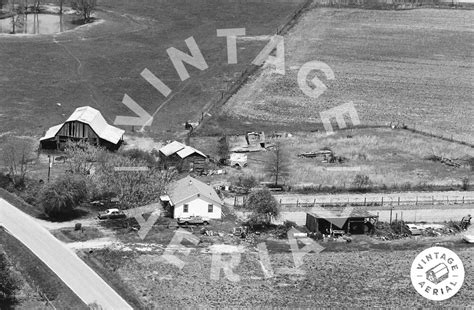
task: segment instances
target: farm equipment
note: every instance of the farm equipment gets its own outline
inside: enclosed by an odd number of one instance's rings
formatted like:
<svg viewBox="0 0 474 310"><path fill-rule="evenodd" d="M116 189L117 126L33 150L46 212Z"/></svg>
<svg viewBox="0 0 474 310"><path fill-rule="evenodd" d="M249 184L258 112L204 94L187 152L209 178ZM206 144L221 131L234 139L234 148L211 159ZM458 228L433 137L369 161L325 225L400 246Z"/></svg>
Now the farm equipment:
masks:
<svg viewBox="0 0 474 310"><path fill-rule="evenodd" d="M326 163L342 163L346 161L347 159L341 156L335 156L332 150L320 150L319 151L311 152L301 153L297 155L298 157L307 158L315 158L321 160L321 162Z"/></svg>
<svg viewBox="0 0 474 310"><path fill-rule="evenodd" d="M235 236L240 236L242 238L246 238L246 237L248 233L248 227L246 226L241 226L239 227L234 227L232 233Z"/></svg>

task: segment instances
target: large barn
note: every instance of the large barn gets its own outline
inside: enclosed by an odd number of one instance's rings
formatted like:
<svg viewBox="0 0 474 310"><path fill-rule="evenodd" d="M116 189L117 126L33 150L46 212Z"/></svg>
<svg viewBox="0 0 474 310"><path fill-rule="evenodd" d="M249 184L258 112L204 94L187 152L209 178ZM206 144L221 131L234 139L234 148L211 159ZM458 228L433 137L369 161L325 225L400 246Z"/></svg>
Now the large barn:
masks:
<svg viewBox="0 0 474 310"><path fill-rule="evenodd" d="M63 123L50 128L40 140L40 145L42 149L63 149L67 141L85 141L98 146L102 146L110 150L117 150L123 142L123 136L125 131L116 127L109 125L99 111L89 106L77 108L71 116Z"/></svg>

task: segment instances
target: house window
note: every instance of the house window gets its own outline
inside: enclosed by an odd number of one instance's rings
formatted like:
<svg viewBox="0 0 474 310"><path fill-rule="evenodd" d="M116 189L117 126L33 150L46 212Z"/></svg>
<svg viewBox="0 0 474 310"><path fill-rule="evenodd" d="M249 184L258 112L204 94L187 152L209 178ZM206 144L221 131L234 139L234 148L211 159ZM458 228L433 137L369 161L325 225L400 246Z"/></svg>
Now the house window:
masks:
<svg viewBox="0 0 474 310"><path fill-rule="evenodd" d="M212 213L213 211L213 204L208 204L208 213Z"/></svg>
<svg viewBox="0 0 474 310"><path fill-rule="evenodd" d="M188 208L189 208L188 204L184 204L183 207L183 213L188 213Z"/></svg>

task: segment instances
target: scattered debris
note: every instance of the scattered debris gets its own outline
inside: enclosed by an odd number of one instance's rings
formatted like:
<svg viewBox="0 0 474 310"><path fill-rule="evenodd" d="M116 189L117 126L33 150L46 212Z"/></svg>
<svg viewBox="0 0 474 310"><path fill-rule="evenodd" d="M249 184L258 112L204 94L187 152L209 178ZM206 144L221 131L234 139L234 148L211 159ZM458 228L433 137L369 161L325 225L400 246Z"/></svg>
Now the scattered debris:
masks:
<svg viewBox="0 0 474 310"><path fill-rule="evenodd" d="M321 160L321 162L326 163L342 163L348 160L345 158L341 156L335 156L334 152L332 150L326 149L322 149L322 150L311 152L301 153L297 155L298 157L307 158L315 158Z"/></svg>
<svg viewBox="0 0 474 310"><path fill-rule="evenodd" d="M230 156L230 166L236 168L240 169L246 167L247 165L247 154L237 153L231 153Z"/></svg>
<svg viewBox="0 0 474 310"><path fill-rule="evenodd" d="M429 160L435 162L439 162L448 166L454 167L458 168L462 166L462 160L454 160L449 158L437 156L438 155L431 155L427 157L424 159Z"/></svg>

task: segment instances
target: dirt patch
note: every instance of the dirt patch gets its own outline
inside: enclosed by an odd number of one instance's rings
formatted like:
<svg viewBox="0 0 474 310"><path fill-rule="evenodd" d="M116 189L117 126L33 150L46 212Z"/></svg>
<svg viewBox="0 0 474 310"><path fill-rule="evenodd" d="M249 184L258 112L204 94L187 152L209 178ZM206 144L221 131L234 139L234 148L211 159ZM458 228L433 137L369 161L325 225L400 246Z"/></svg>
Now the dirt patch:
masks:
<svg viewBox="0 0 474 310"><path fill-rule="evenodd" d="M93 239L97 239L103 237L103 233L99 229L95 227L87 227L82 227L78 231L73 228L56 230L51 232L56 238L64 242L80 242L87 241Z"/></svg>

